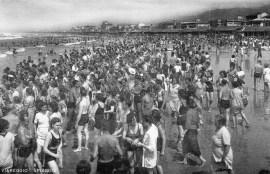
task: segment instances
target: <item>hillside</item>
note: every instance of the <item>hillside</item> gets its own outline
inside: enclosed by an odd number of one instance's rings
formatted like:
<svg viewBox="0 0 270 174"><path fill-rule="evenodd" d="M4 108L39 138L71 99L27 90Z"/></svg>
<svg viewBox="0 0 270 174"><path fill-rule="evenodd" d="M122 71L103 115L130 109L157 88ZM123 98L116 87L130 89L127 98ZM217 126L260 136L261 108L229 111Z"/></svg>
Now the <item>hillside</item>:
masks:
<svg viewBox="0 0 270 174"><path fill-rule="evenodd" d="M239 8L221 9L217 9L209 11L204 12L195 16L191 16L185 17L178 21L189 20L201 19L201 21L206 21L218 19L233 19L237 18L237 16L244 16L255 14L259 12L266 12L270 13L270 2L268 5L260 6L262 7L252 8Z"/></svg>

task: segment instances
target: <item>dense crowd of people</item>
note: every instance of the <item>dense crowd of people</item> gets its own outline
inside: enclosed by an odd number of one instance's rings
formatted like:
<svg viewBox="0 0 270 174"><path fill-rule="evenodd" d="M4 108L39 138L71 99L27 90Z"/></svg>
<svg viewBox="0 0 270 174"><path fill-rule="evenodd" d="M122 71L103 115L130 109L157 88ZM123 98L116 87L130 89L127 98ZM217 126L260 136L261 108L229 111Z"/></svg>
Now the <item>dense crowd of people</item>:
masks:
<svg viewBox="0 0 270 174"><path fill-rule="evenodd" d="M242 58L246 53L237 50L248 46L240 42L235 46L235 41L224 44L234 47L234 54L228 63L231 69L220 71L218 79L214 80L214 73L211 64L211 39L185 36L180 37L150 36L139 37L129 36L119 37L99 38L100 44L94 44L64 51L58 59L54 59L50 62L46 57L33 60L30 56L18 64L15 71L7 67L3 73L0 97L0 173L7 173L12 169L28 169L30 173L44 173L42 169L50 169L51 173L59 174L63 164L64 158L62 148L73 145L67 143L67 135L74 133L76 138L74 153L89 149L89 139L95 138L93 152L91 152L90 162L97 161L97 174L110 174L114 172L131 173L164 174L160 159L165 153L166 142L165 121L170 117L176 120L178 135L175 139L178 145L177 151L183 153L184 159L180 163L203 166L206 160L200 150L198 139L200 129L204 122L203 111L212 112L214 105L218 105L219 111L215 118L216 131L212 138L213 144L213 170L217 170L221 164L228 173L233 173L233 154L229 127L236 128L239 124L249 127L250 123L245 114L244 109L248 103L248 89L244 82L245 73L242 69ZM254 70L254 83L265 76L265 86L269 88L270 71L268 65L264 69L258 50L258 62ZM88 161L81 161L76 169L77 173L90 172L91 168ZM90 137L89 131L95 130L96 136Z"/></svg>

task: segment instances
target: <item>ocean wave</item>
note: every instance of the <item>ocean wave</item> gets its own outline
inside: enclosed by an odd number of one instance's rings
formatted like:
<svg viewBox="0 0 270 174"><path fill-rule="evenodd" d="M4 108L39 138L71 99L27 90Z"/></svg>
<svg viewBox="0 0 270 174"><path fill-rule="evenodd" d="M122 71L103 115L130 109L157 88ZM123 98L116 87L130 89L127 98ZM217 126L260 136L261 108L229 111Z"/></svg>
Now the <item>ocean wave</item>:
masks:
<svg viewBox="0 0 270 174"><path fill-rule="evenodd" d="M0 58L4 58L7 57L7 54L0 54Z"/></svg>
<svg viewBox="0 0 270 174"><path fill-rule="evenodd" d="M18 39L23 38L23 36L18 34L4 33L0 33L0 40L7 40Z"/></svg>
<svg viewBox="0 0 270 174"><path fill-rule="evenodd" d="M25 48L21 48L17 49L17 52L24 52L25 50Z"/></svg>
<svg viewBox="0 0 270 174"><path fill-rule="evenodd" d="M12 55L14 53L11 51L6 51L5 54L8 55Z"/></svg>
<svg viewBox="0 0 270 174"><path fill-rule="evenodd" d="M63 45L65 46L78 45L83 42L74 42L72 43L67 43Z"/></svg>
<svg viewBox="0 0 270 174"><path fill-rule="evenodd" d="M35 47L39 48L44 48L46 46L42 45L39 45Z"/></svg>

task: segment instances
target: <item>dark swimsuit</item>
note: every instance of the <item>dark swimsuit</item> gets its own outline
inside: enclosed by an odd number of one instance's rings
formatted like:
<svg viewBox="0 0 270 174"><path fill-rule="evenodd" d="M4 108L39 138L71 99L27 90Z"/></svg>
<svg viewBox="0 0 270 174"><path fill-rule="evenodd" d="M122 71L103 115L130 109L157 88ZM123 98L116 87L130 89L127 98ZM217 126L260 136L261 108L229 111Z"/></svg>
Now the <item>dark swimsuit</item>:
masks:
<svg viewBox="0 0 270 174"><path fill-rule="evenodd" d="M52 152L53 153L57 154L57 150L59 145L60 145L61 141L61 138L59 133L59 138L57 138L52 134L54 133L51 133L52 137L51 141L48 146L48 150ZM56 158L48 154L45 154L45 162L47 163L54 160L55 162L56 160Z"/></svg>
<svg viewBox="0 0 270 174"><path fill-rule="evenodd" d="M139 124L137 124L137 132L134 134L133 135L130 131L129 124L128 126L128 130L126 136L127 137L132 139L133 140L134 140L141 137L140 129L139 128ZM126 145L127 151L134 151L137 147L133 145L128 142L126 142Z"/></svg>
<svg viewBox="0 0 270 174"><path fill-rule="evenodd" d="M98 105L98 109L96 110L95 117L95 127L98 129L102 128L101 127L102 120L103 122L104 120L103 121L104 115L104 108L100 107L99 103Z"/></svg>

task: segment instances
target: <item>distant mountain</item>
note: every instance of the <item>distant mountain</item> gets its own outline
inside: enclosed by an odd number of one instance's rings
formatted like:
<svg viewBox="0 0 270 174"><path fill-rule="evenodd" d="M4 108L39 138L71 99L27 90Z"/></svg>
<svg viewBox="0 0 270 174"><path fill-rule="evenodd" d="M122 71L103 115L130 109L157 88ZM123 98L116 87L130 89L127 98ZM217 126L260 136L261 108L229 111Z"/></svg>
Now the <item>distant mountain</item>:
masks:
<svg viewBox="0 0 270 174"><path fill-rule="evenodd" d="M202 21L206 21L220 19L235 19L239 16L243 16L244 17L250 15L251 15L262 12L268 12L270 15L270 2L268 5L260 6L262 7L250 8L239 8L221 9L217 9L204 12L195 16L191 16L185 17L178 21L193 20L199 19Z"/></svg>

